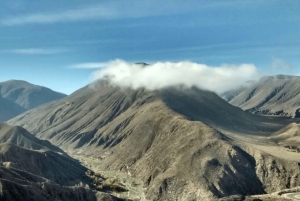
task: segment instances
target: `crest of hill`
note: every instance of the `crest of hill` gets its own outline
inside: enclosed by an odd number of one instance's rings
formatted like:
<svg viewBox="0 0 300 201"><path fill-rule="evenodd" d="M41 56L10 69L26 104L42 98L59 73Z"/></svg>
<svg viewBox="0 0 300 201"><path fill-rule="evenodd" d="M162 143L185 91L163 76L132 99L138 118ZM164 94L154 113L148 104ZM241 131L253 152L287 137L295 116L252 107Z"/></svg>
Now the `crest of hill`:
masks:
<svg viewBox="0 0 300 201"><path fill-rule="evenodd" d="M255 82L250 82L247 86L242 88L238 90L227 92L221 95L231 104L239 107L254 114L267 115L276 115L292 117L300 117L300 76L278 75L275 76L266 76Z"/></svg>

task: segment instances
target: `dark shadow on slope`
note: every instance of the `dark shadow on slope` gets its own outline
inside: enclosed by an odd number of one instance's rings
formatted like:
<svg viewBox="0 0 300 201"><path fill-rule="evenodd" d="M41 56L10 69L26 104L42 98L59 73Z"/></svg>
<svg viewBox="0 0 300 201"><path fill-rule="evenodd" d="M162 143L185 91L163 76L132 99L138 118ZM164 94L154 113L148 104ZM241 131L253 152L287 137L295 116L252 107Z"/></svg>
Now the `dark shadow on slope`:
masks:
<svg viewBox="0 0 300 201"><path fill-rule="evenodd" d="M201 90L195 87L190 88L178 87L166 88L160 92L162 98L166 105L174 111L186 117L190 120L203 122L217 129L221 129L226 131L245 134L260 135L266 132L274 132L282 128L293 121L289 118L268 117L253 115L246 112L237 107L231 105L214 93L213 92Z"/></svg>

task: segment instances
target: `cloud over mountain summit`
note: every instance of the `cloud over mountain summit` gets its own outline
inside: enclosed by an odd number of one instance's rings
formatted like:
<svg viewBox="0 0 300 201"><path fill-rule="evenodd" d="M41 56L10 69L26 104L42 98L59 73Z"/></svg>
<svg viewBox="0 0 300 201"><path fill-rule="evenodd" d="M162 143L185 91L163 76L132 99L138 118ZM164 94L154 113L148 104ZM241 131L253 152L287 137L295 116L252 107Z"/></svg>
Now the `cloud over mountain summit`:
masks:
<svg viewBox="0 0 300 201"><path fill-rule="evenodd" d="M154 90L176 85L185 85L188 87L196 86L202 89L209 90L219 93L221 93L227 90L233 89L243 85L249 80L256 79L259 75L257 68L252 64L230 65L223 65L216 67L208 66L204 64L194 63L189 61L175 62L177 63L169 62L158 62L147 66L129 63L122 60L115 60L110 62L104 67L100 68L93 73L93 79L108 79L112 84L125 87L130 87L135 89L144 87L150 90Z"/></svg>

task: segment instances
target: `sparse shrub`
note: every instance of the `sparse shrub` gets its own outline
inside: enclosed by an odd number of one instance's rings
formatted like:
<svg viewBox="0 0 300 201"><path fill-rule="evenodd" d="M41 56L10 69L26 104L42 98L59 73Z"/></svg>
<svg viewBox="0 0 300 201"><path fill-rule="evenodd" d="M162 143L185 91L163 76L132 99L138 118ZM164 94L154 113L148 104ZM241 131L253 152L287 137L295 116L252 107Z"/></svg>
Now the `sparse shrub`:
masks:
<svg viewBox="0 0 300 201"><path fill-rule="evenodd" d="M97 185L95 188L96 190L101 191L103 190L103 185Z"/></svg>
<svg viewBox="0 0 300 201"><path fill-rule="evenodd" d="M128 190L125 185L124 185L120 183L119 182L117 178L111 177L113 178L108 178L108 179L104 181L104 189L111 191L124 192L128 191Z"/></svg>
<svg viewBox="0 0 300 201"><path fill-rule="evenodd" d="M135 180L131 182L131 186L135 187L139 185L139 182L138 184Z"/></svg>

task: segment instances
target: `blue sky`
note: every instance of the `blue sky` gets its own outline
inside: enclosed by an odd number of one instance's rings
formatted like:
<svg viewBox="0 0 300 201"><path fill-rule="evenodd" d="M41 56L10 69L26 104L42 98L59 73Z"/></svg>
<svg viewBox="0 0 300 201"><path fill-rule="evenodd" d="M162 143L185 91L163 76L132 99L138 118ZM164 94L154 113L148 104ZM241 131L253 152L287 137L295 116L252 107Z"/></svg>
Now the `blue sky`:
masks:
<svg viewBox="0 0 300 201"><path fill-rule="evenodd" d="M0 4L0 64L1 68L0 81L12 79L20 79L51 88L68 94L85 85L91 81L91 73L103 63L116 59L121 59L131 62L145 61L151 63L159 61L169 61L173 62L190 61L213 66L218 66L224 64L238 64L247 63L254 64L262 74L284 73L289 74L300 74L300 38L300 1L296 0L245 0L241 1L231 0L223 1L205 0L167 0L163 1L155 0L99 1L89 0L62 0L58 1L42 0L2 0Z"/></svg>

